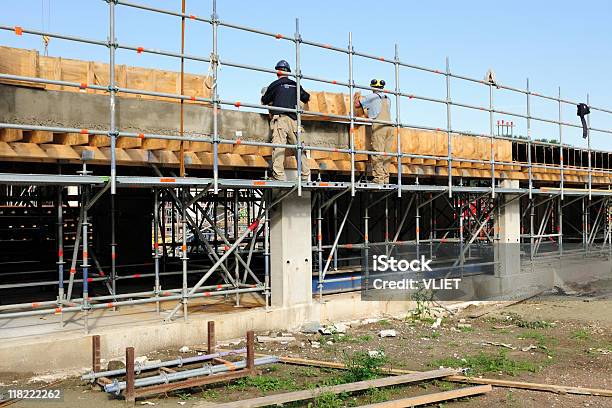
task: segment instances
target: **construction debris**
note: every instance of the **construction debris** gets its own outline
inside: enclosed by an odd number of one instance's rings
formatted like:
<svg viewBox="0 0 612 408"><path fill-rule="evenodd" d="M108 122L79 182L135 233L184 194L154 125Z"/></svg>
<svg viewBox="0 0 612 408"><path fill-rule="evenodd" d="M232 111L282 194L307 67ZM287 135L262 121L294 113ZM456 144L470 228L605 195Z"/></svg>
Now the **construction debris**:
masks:
<svg viewBox="0 0 612 408"><path fill-rule="evenodd" d="M386 330L381 330L379 333L379 337L383 338L388 337L396 337L397 335L397 334L396 330L392 329L384 329Z"/></svg>

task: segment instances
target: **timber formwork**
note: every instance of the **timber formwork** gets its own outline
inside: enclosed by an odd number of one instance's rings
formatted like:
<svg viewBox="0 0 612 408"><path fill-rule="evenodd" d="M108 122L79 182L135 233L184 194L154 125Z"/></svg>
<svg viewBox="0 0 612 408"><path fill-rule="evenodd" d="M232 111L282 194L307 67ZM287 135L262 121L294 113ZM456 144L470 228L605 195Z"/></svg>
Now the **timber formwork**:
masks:
<svg viewBox="0 0 612 408"><path fill-rule="evenodd" d="M110 168L88 163L87 155L82 156L81 166L40 164L26 167L9 162L1 165L3 244L15 246L2 260L4 281L0 290L14 293L26 289L25 294L0 305L0 318L79 312L86 323L91 310L151 303L167 321L180 314L187 320L190 304L211 296L231 297L237 305L249 293L267 307L270 299L270 212L288 196L307 192L312 196L313 248L313 281L318 293L358 289L363 256L403 245L413 245L417 255L425 250L432 254L444 243L452 246L445 259L437 260L461 274L474 272L478 267L497 264L486 252L500 239L496 222L500 209L510 200L521 201L522 261L534 263L540 258L584 255L609 256L612 248L610 213L610 153L591 149L591 132L610 134L612 130L589 127L586 149L575 149L563 143L563 129L581 127L562 118L562 105L576 105L576 101L534 93L528 85L523 89L452 73L448 57L443 71L401 61L397 45L392 59L355 51L351 34L346 49L302 39L297 19L294 35L285 35L230 23L219 18L214 0L210 19L119 0L108 2L109 32L106 41L2 25L2 30L79 42L108 48L109 84L105 86L0 74L0 79L107 91L109 98L108 130L65 128L18 123L0 123L0 128L107 136L110 140ZM298 83L307 80L347 87L350 101L358 90L372 90L353 81L353 58L373 60L394 66L395 88L384 92L394 99L395 119L389 122L356 116L352 102L347 116L304 110L296 99L296 109L274 108L297 115L298 128L296 145L233 139L219 133L218 115L223 106L268 110L265 105L221 99L217 84L219 64L247 70L290 76ZM115 53L118 49L208 63L212 73L211 97L163 93L118 87L115 78ZM334 180L273 181L264 174L243 169L223 174L219 160L220 145L239 145L296 149L296 174L302 173L301 152L336 152L350 156L350 171L332 176ZM123 131L117 124L116 104L118 92L173 99L182 102L190 99L212 105L212 133L195 136L184 135L182 114L179 135L152 134ZM181 20L211 25L211 54L205 57L119 43L115 35L115 10L118 6L174 16ZM239 30L294 44L296 69L291 73L224 60L218 54L218 30ZM136 169L117 166L116 143L119 137L180 141L179 167L151 167ZM301 73L300 48L311 47L346 55L348 61L347 82L315 77ZM300 127L304 115L347 124L350 141L345 148L305 145ZM446 128L435 128L402 121L400 108L402 98L422 100L446 106ZM445 79L446 99L437 99L400 90L400 68L425 72ZM446 155L416 154L402 150L401 129L416 129L446 133ZM395 128L396 151L384 152L355 148L355 126L381 124ZM367 173L356 166L356 155L391 157L396 175L390 185L368 183ZM450 117L454 107L488 112L490 133L479 134L454 128ZM451 81L464 81L485 86L490 94L488 107L461 103L451 99ZM458 133L488 141L490 152L485 159L461 159L453 150L453 136ZM211 144L212 167L185 172L185 142L202 142ZM523 141L494 133L495 114L526 120L528 137ZM493 104L497 88L524 96L525 113L502 111ZM532 121L558 125L558 144L531 140ZM533 97L558 103L559 113L557 118L535 117L530 112ZM436 172L416 175L405 170L405 160L434 161ZM512 161L498 161L494 146L498 139L514 143ZM488 177L471 178L456 169L462 163L477 164ZM507 184L503 171L509 168L525 174L514 184ZM130 262L121 262L122 246L138 253ZM141 214L140 223L129 213L136 206ZM595 113L610 114L611 110L590 106ZM137 245L133 242L148 242L146 250ZM550 173L550 178L536 177L536 173ZM27 266L34 257L40 265ZM39 279L53 273L57 279ZM161 283L167 278L168 288Z"/></svg>

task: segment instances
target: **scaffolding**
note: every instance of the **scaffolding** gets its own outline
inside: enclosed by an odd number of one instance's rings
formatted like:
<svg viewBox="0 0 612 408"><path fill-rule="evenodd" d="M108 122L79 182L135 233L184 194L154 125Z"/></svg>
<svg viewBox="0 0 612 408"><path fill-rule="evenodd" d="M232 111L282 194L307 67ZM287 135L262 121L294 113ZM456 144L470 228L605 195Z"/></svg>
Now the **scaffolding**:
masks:
<svg viewBox="0 0 612 408"><path fill-rule="evenodd" d="M521 221L530 228L520 236L532 265L540 257L599 253L608 256L612 253L609 182L607 189L593 187L593 172L611 178L610 164L596 168L593 161L599 152L591 148L591 132L612 134L612 129L590 127L585 151L587 180L577 188L568 188L566 153L573 150L563 143L563 129L582 127L563 120L561 107L578 103L561 97L561 89L555 97L531 91L528 79L524 89L452 73L448 57L443 70L413 64L400 59L398 44L392 58L355 51L351 32L346 48L302 39L298 18L293 35L285 35L220 20L214 0L210 18L192 15L184 10L178 12L120 0L104 0L108 5L108 37L106 41L0 24L1 30L83 43L108 48L109 82L106 86L4 74L0 78L107 92L109 99L109 129L99 130L0 122L0 128L103 135L111 138L109 175L92 175L85 160L79 175L0 173L0 183L9 189L55 187L54 207L57 211L57 281L0 284L0 289L42 285L58 286L57 300L0 305L0 320L35 315L82 312L86 321L91 310L155 302L159 314L161 302L177 302L164 317L169 321L181 310L186 320L190 300L212 296L234 296L237 304L244 293L262 294L266 307L270 301L270 213L286 196L307 191L313 195L313 218L316 222L313 250L317 260L314 276L320 299L326 284L361 280L356 275L333 277L343 266L356 271L361 258L349 252L357 250L363 253L405 245L414 245L417 253L451 242L455 248L449 264L463 274L467 265L492 265L496 263L471 254L480 243L493 244L499 237L495 229L496 215L504 204L499 195L520 201L524 210ZM294 78L298 87L305 80L348 88L350 107L348 116L301 109L298 91L295 109L274 107L278 111L296 114L298 126L296 145L226 138L219 131L219 111L223 106L267 111L270 107L256 103L223 99L218 88L219 65ZM323 151L349 154L351 167L349 180L325 181L276 181L252 177L224 178L219 175L219 144L290 148L296 150L297 174L302 174L301 151ZM181 61L181 79L185 60L210 63L212 75L212 94L209 98L118 87L115 78L117 49L175 58ZM152 229L152 274L117 275L116 197L123 188L149 189L153 194ZM218 33L221 28L241 31L293 44L295 52L295 69L292 73L221 59L218 50ZM119 93L168 98L181 102L180 135L127 132L117 126L116 100ZM172 16L181 20L181 53L119 42L115 36L117 6ZM153 165L154 176L118 175L115 146L118 137L181 141L180 174L165 174ZM385 121L355 116L352 100L356 92L373 88L354 82L354 58L377 61L394 67L395 88L383 92L395 98L395 120ZM110 249L110 274L101 273L104 269L88 251L92 225L88 213L104 195L109 195L111 224ZM348 147L334 148L304 144L300 127L304 115L349 124ZM312 76L301 72L301 47L310 47L347 56L347 81ZM526 162L496 160L495 140L518 141L511 135L495 130L495 114L527 121ZM401 128L446 132L448 149L446 155L425 155L402 151ZM438 128L402 121L401 101L414 99L438 104L446 107L446 127ZM378 124L394 127L397 147L394 153L355 148L355 126ZM400 67L423 72L445 79L446 98L442 99L401 91ZM398 169L395 184L381 185L371 184L356 170L356 155L392 157ZM184 135L182 102L189 100L203 102L212 106L213 134ZM184 142L204 142L212 144L212 177L185 177ZM209 25L212 29L210 56L185 54L185 22ZM461 134L489 140L490 159L459 158L453 151L452 134ZM455 128L451 119L452 108L460 107L489 114L489 133L482 134ZM67 186L77 186L78 216L71 259L64 255L64 209L68 207ZM488 90L488 107L455 101L451 96L452 80L482 85ZM424 159L444 162L447 171L422 183L427 177L404 177L402 159ZM497 90L506 90L525 98L525 113L500 110L494 103ZM530 129L533 121L558 125L558 144L533 140ZM488 183L465 179L454 171L455 164L476 163L491 173ZM511 187L504 185L497 169L503 166L518 166L528 172L525 184ZM119 294L117 281L144 277L154 278L153 290ZM531 115L533 97L558 103L558 116L552 119ZM538 186L532 170L544 169L559 173L558 187ZM533 157L538 146L554 150L559 164L541 164ZM163 212L169 205L178 227L168 243ZM170 273L181 277L181 287L162 290L160 277ZM104 282L110 295L89 296L88 283ZM580 239L578 248L570 248L570 239L564 240L564 224ZM568 224L564 209L581 213L581 225ZM179 257L178 270L164 273L165 258ZM209 264L199 267L189 259L194 252L205 255ZM384 231L380 241L371 241L370 230ZM209 278L218 272L223 282L210 285ZM73 296L75 282L82 285L82 297ZM590 105L590 110L612 115L611 110ZM359 240L342 233L350 227L358 233ZM70 261L67 289L65 280L66 262ZM254 269L255 259L261 260L260 273ZM203 235L204 223L214 238ZM240 220L240 209L246 209L248 216ZM437 225L441 217L448 218L443 227ZM200 276L190 287L189 276ZM77 278L79 253L81 278ZM220 215L224 225L220 227L216 216Z"/></svg>

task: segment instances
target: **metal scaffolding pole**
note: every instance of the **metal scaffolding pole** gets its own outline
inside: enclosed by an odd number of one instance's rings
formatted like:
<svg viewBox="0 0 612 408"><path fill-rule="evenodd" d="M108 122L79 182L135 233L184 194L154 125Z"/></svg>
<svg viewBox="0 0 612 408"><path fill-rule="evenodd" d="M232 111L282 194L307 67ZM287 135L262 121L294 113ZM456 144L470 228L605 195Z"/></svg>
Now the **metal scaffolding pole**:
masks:
<svg viewBox="0 0 612 408"><path fill-rule="evenodd" d="M349 32L348 48L349 88L350 115L349 134L349 143L351 162L351 172L350 176L351 188L351 196L355 197L355 147L354 108L355 103L354 100L354 91L353 68L353 57L354 51L352 43L352 32Z"/></svg>
<svg viewBox="0 0 612 408"><path fill-rule="evenodd" d="M157 189L153 189L154 199L154 205L153 209L154 223L153 229L154 231L153 235L154 243L153 242L154 260L155 280L154 287L154 293L157 298L161 294L160 276L160 267L159 262L160 258L159 247L159 193ZM160 303L158 300L156 303L156 310L159 316L160 310Z"/></svg>
<svg viewBox="0 0 612 408"><path fill-rule="evenodd" d="M452 141L451 128L452 130L451 121L451 88L450 77L451 79L450 64L449 57L446 57L446 105L447 127L447 161L448 183L448 196L452 197Z"/></svg>
<svg viewBox="0 0 612 408"><path fill-rule="evenodd" d="M213 118L213 189L215 194L218 194L218 146L219 142L218 119L219 102L218 87L218 67L219 63L218 48L218 31L219 21L217 13L217 0L212 0L212 13L211 17L212 25L212 52L210 60L212 67L212 73L213 77L212 82Z"/></svg>
<svg viewBox="0 0 612 408"><path fill-rule="evenodd" d="M398 197L401 197L402 193L402 177L403 173L402 166L402 148L400 128L401 119L400 112L401 112L399 75L399 45L395 43L394 69L395 75L395 88L396 96L395 100L396 106L396 123L395 127L397 143L397 152L396 156L397 160L397 189Z"/></svg>
<svg viewBox="0 0 612 408"><path fill-rule="evenodd" d="M302 113L301 104L301 74L300 49L301 37L299 27L299 19L295 18L295 48L296 70L295 78L296 82L296 117L297 121L296 144L296 156L297 188L298 196L302 196L302 168L304 164L302 161L302 150L303 152L301 137L302 130L301 111Z"/></svg>

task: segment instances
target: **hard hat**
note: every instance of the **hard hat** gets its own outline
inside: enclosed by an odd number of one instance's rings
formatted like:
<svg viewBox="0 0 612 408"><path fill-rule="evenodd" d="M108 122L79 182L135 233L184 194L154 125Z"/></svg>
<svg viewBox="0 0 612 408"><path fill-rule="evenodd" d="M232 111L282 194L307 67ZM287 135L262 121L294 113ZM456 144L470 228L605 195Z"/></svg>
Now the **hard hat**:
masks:
<svg viewBox="0 0 612 408"><path fill-rule="evenodd" d="M374 88L383 89L385 85L386 84L384 80L378 79L372 79L370 83L370 87Z"/></svg>
<svg viewBox="0 0 612 408"><path fill-rule="evenodd" d="M290 66L288 62L285 60L282 60L278 61L275 67L276 70L279 70L287 72L291 72Z"/></svg>

